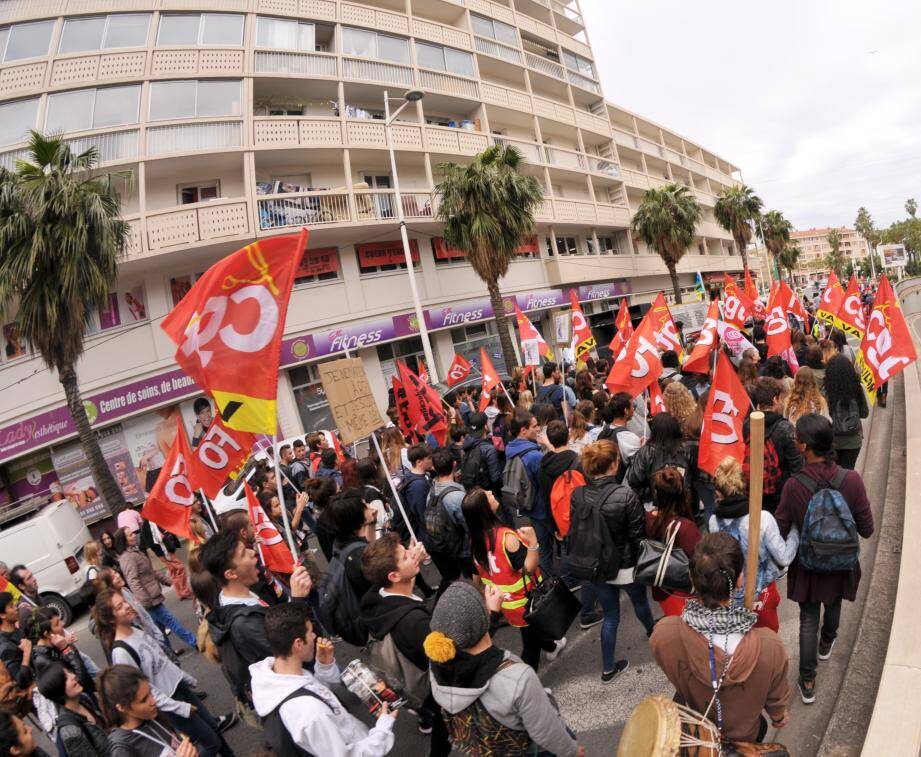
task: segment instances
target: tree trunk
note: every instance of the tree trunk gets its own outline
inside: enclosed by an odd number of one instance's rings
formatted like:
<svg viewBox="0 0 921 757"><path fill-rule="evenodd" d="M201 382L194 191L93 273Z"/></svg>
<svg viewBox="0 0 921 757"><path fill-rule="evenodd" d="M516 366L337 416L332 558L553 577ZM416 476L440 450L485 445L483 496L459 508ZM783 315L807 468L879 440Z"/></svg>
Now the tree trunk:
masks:
<svg viewBox="0 0 921 757"><path fill-rule="evenodd" d="M65 366L59 369L59 378L64 390L69 411L74 421L82 449L95 482L110 510L115 514L128 507L128 505L103 456L95 434L90 424L81 395L73 366Z"/></svg>
<svg viewBox="0 0 921 757"><path fill-rule="evenodd" d="M671 280L673 288L675 300L675 304L682 304L682 298L680 284L675 264L673 263L667 263L667 267Z"/></svg>
<svg viewBox="0 0 921 757"><path fill-rule="evenodd" d="M504 305L497 281L486 281L491 305L493 310L507 372L511 374L514 368L518 363L508 327L508 319L505 312Z"/></svg>
<svg viewBox="0 0 921 757"><path fill-rule="evenodd" d="M736 237L735 241L739 249L743 264L743 271L748 274L749 271L749 266L745 239L740 237Z"/></svg>

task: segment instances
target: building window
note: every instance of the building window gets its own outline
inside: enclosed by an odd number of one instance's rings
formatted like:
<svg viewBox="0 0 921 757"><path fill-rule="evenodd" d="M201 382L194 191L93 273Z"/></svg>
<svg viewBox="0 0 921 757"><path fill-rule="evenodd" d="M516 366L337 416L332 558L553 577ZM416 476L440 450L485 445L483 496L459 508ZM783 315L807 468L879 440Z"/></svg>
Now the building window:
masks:
<svg viewBox="0 0 921 757"><path fill-rule="evenodd" d="M182 184L178 185L177 190L178 200L180 205L184 205L216 199L220 197L219 181L215 180L209 182L190 184Z"/></svg>
<svg viewBox="0 0 921 757"><path fill-rule="evenodd" d="M305 285L328 281L339 280L339 252L337 246L329 247L306 250L299 266L295 273L295 285Z"/></svg>
<svg viewBox="0 0 921 757"><path fill-rule="evenodd" d="M47 56L54 24L53 20L41 21L19 24L0 29L0 60L6 62Z"/></svg>
<svg viewBox="0 0 921 757"><path fill-rule="evenodd" d="M617 250L612 237L606 236L597 236L599 248L597 253L601 254L617 254ZM594 254L594 243L592 239L587 237L586 242L589 254Z"/></svg>
<svg viewBox="0 0 921 757"><path fill-rule="evenodd" d="M361 276L396 271L407 270L402 242L398 239L391 241L361 244L355 246ZM418 244L416 239L409 240L411 256L415 269L419 268L420 260Z"/></svg>
<svg viewBox="0 0 921 757"><path fill-rule="evenodd" d="M518 46L518 36L515 28L507 24L481 16L475 14L471 14L471 21L474 33L479 36L489 38L516 47Z"/></svg>
<svg viewBox="0 0 921 757"><path fill-rule="evenodd" d="M26 138L29 130L35 128L38 112L39 98L31 98L0 104L0 146L5 146L19 142Z"/></svg>
<svg viewBox="0 0 921 757"><path fill-rule="evenodd" d="M401 359L417 376L420 371L420 359L424 363L424 350L420 336L379 345L376 349L381 368L385 381L389 386L391 378L397 373L396 361Z"/></svg>
<svg viewBox="0 0 921 757"><path fill-rule="evenodd" d="M581 254L576 237L556 237L556 243L557 251L561 256L570 255L577 255ZM553 244L549 236L546 240L546 247L548 256L554 256Z"/></svg>
<svg viewBox="0 0 921 757"><path fill-rule="evenodd" d="M563 60L567 68L572 71L594 79L596 78L595 70L592 62L586 58L564 50L563 53Z"/></svg>
<svg viewBox="0 0 921 757"><path fill-rule="evenodd" d="M49 95L45 126L48 132L70 132L138 122L140 85L123 86L94 89L85 89Z"/></svg>
<svg viewBox="0 0 921 757"><path fill-rule="evenodd" d="M343 26L342 33L343 54L366 58L372 58L406 64L410 62L409 44L407 39Z"/></svg>
<svg viewBox="0 0 921 757"><path fill-rule="evenodd" d="M417 42L416 46L418 63L420 67L438 70L470 77L475 76L473 58L471 54L445 47L425 43Z"/></svg>
<svg viewBox="0 0 921 757"><path fill-rule="evenodd" d="M114 15L83 18L73 18L65 20L58 52L63 54L141 46L146 46L150 19L150 14L112 14Z"/></svg>
<svg viewBox="0 0 921 757"><path fill-rule="evenodd" d="M296 51L316 51L315 24L283 19L264 17L259 16L257 20L256 43L257 47Z"/></svg>
<svg viewBox="0 0 921 757"><path fill-rule="evenodd" d="M244 16L235 14L221 14L206 13L202 14L162 14L160 20L157 42L157 46L176 45L242 45Z"/></svg>
<svg viewBox="0 0 921 757"><path fill-rule="evenodd" d="M149 120L160 120L217 116L237 116L241 114L241 82L237 80L183 80L151 82L150 90Z"/></svg>
<svg viewBox="0 0 921 757"><path fill-rule="evenodd" d="M455 352L466 359L479 370L480 366L480 349L484 348L498 372L506 372L506 367L496 324L494 320L489 320L456 328L451 330L451 337Z"/></svg>
<svg viewBox="0 0 921 757"><path fill-rule="evenodd" d="M143 286L139 285L132 288L110 292L104 305L89 313L87 319L87 333L93 334L143 322L148 320L145 295Z"/></svg>
<svg viewBox="0 0 921 757"><path fill-rule="evenodd" d="M3 324L2 330L3 342L3 351L0 355L0 360L5 363L24 358L31 354L31 347L26 340L20 333L18 325L14 323Z"/></svg>
<svg viewBox="0 0 921 757"><path fill-rule="evenodd" d="M334 430L336 426L326 395L319 377L317 365L304 365L289 370L288 373L299 414L304 428L312 430Z"/></svg>

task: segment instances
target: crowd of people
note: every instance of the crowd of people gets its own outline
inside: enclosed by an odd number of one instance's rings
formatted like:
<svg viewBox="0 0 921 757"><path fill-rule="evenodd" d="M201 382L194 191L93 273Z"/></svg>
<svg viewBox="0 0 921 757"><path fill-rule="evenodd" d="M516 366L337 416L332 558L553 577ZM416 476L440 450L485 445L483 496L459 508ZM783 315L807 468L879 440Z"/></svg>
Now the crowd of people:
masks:
<svg viewBox="0 0 921 757"><path fill-rule="evenodd" d="M820 340L801 330L792 334L799 370L768 354L763 323L755 322L736 370L756 409L765 414L763 501L754 605L742 602L749 534L749 459L723 458L712 476L698 467L698 449L712 375L682 371L678 353L665 352L660 386L665 409L655 413L644 394L609 393L604 384L611 363L590 358L577 370L544 362L538 379L523 380L520 370L490 397L463 386L445 396L450 428L442 445L429 437L405 438L391 408L391 424L379 434L384 467L377 458L355 459L319 431L278 450L281 498L271 459L253 467L248 484L282 536L287 515L299 555L289 575L267 571L245 502L211 521L201 500L195 505L187 566L178 558L179 544L131 510L119 514L116 528L86 546L87 573L84 594L107 665L101 672L62 625L54 607L42 607L28 568L0 566L18 591L0 593L0 756L41 754L25 716L45 729L63 756L233 754L223 734L241 718L264 729L266 748L280 755L382 755L395 751L394 722L400 710L430 736L430 754L577 755L585 752L540 678L541 665L566 654L567 636L549 637L531 622L529 596L546 581L558 579L579 602L578 629L600 628L598 675L603 684L615 683L632 662L618 643L621 592L626 594L655 658L683 705L710 716L726 739L756 742L786 723L795 690L807 705L817 700L817 667L833 652L843 600L854 601L860 575L856 537L869 538L875 526L863 481L854 468L863 440L860 420L869 414L850 346L838 331ZM387 682L374 700L372 728L350 712L335 651L342 644L354 645ZM237 703L235 711L215 717L179 657L185 649L199 649L220 667ZM799 605L799 671L790 674L788 652L778 635L779 579L787 575L786 598ZM854 532L830 559L815 536L814 507L833 508ZM641 577L643 556L656 544L672 544L687 583ZM163 589L194 601L199 628L187 628L167 609ZM507 649L496 644L494 634L503 625L518 629ZM155 569L150 550L168 570Z"/></svg>

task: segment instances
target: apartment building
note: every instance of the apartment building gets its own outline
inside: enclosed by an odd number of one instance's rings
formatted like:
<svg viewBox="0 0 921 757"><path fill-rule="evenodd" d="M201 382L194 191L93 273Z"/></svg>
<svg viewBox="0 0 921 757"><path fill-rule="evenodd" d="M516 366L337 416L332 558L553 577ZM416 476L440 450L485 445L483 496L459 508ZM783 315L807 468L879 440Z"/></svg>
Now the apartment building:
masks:
<svg viewBox="0 0 921 757"><path fill-rule="evenodd" d="M833 227L826 227L795 231L791 233L791 242L799 247L801 251L796 274L802 277L807 277L813 274L827 273L829 269L825 261L826 257L832 250L827 238ZM867 259L867 241L854 229L846 227L837 227L841 240L840 250L847 261L852 262L856 265L857 261Z"/></svg>
<svg viewBox="0 0 921 757"><path fill-rule="evenodd" d="M136 500L167 449L166 418L181 411L194 437L196 423L208 425L208 410L192 402L200 392L177 368L159 323L203 271L221 257L251 241L310 227L310 239L288 311L279 390L279 420L284 437L331 423L317 372L319 362L349 353L361 357L382 408L396 358L414 363L422 352L397 225L397 196L387 146L391 137L418 286L440 376L457 352L476 358L482 345L500 358L497 333L484 287L467 264L441 240L435 190L442 162L465 162L491 144L515 144L545 191L534 237L524 242L502 286L551 341L551 314L566 307L573 288L604 343L621 296L640 304L669 286L664 264L630 233L630 219L646 189L673 180L691 187L705 210L697 239L678 269L689 289L698 270L707 278L741 270L741 258L712 215L715 196L735 181L736 167L712 151L605 99L578 1L546 0L2 0L0 4L0 164L10 166L23 155L27 129L61 132L76 150L96 145L104 170L130 174L120 185L131 244L109 303L91 316L91 331L78 372L90 416L127 494ZM78 448L60 385L8 322L0 362L0 502L66 495L85 506L97 495ZM385 95L398 107L408 89L424 93L386 127Z"/></svg>

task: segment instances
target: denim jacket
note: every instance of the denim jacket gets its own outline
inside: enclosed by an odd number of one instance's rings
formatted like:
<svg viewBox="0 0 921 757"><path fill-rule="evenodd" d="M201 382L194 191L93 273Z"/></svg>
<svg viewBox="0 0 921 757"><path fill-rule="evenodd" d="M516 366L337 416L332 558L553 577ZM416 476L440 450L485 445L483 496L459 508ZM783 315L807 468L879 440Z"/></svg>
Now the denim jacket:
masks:
<svg viewBox="0 0 921 757"><path fill-rule="evenodd" d="M763 510L761 514L759 559L756 592L758 593L785 574L787 569L797 554L799 543L799 532L792 528L785 541L781 536L776 520L770 512ZM709 526L710 532L721 531L727 532L740 543L743 554L747 554L748 544L749 515L734 518L720 518L715 515L711 516Z"/></svg>

